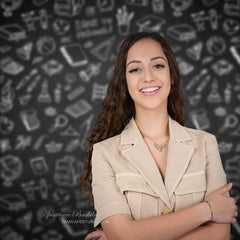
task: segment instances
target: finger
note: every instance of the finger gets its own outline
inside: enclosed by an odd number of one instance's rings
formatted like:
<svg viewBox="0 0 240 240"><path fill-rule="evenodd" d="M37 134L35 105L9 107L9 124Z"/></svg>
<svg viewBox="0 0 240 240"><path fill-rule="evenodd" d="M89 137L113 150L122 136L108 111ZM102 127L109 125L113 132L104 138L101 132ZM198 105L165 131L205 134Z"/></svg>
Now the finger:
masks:
<svg viewBox="0 0 240 240"><path fill-rule="evenodd" d="M238 216L238 212L236 211L235 210L234 217L237 217Z"/></svg>
<svg viewBox="0 0 240 240"><path fill-rule="evenodd" d="M103 232L101 231L96 231L92 232L86 236L84 240L89 240L93 238L100 237L102 236Z"/></svg>
<svg viewBox="0 0 240 240"><path fill-rule="evenodd" d="M236 205L236 199L233 197L228 197L228 199L230 199L232 204Z"/></svg>
<svg viewBox="0 0 240 240"><path fill-rule="evenodd" d="M218 190L216 191L221 194L225 194L225 193L229 192L232 187L232 183L230 183L226 185Z"/></svg>
<svg viewBox="0 0 240 240"><path fill-rule="evenodd" d="M236 222L236 218L232 218L231 221L231 223L235 223Z"/></svg>
<svg viewBox="0 0 240 240"><path fill-rule="evenodd" d="M101 238L98 240L108 240L105 234L103 234Z"/></svg>
<svg viewBox="0 0 240 240"><path fill-rule="evenodd" d="M103 236L98 240L106 240L108 239L104 236Z"/></svg>

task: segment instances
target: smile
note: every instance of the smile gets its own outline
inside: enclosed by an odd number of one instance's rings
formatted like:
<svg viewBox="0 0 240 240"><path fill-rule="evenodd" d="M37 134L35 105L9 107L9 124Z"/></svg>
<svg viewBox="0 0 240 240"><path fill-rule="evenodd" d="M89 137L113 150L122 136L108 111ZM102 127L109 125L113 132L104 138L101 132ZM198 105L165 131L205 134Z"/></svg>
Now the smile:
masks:
<svg viewBox="0 0 240 240"><path fill-rule="evenodd" d="M147 93L155 91L161 88L159 87L151 87L153 88L149 88L141 89L141 92L144 93L149 92Z"/></svg>
<svg viewBox="0 0 240 240"><path fill-rule="evenodd" d="M155 95L158 91L160 88L159 86L156 86L152 87L147 87L140 89L141 90L139 91L145 95L150 96L151 95Z"/></svg>

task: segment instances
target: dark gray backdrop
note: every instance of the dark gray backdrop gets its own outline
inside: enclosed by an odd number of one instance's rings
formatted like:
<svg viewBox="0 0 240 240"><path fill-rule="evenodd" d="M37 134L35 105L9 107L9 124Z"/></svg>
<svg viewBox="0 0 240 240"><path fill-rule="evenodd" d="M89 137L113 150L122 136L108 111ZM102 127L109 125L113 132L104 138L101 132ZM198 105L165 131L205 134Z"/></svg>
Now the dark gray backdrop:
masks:
<svg viewBox="0 0 240 240"><path fill-rule="evenodd" d="M0 220L0 239L8 240L37 239L84 239L85 235L93 229L92 222L95 213L88 205L88 196L80 192L81 184L79 179L83 164L85 141L105 94L115 61L118 48L128 34L138 31L155 31L162 34L174 50L181 72L186 104L187 126L208 131L217 137L223 164L229 180L234 183L231 193L239 203L240 175L240 129L239 125L240 107L240 0L120 0L0 0L0 82L1 86L0 111ZM240 226L238 222L232 225L231 239L240 239Z"/></svg>

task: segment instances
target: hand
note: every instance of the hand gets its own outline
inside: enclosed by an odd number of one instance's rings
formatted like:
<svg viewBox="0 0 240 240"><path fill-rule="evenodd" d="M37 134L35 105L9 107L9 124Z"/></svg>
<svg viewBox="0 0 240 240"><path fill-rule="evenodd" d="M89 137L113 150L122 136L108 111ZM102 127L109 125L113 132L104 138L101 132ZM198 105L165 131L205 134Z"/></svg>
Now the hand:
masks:
<svg viewBox="0 0 240 240"><path fill-rule="evenodd" d="M89 240L93 238L99 238L99 240L107 240L107 238L102 230L96 230L98 231L94 231L90 233L86 236L84 240Z"/></svg>
<svg viewBox="0 0 240 240"><path fill-rule="evenodd" d="M234 218L238 215L236 201L234 198L224 196L225 193L229 192L232 187L232 183L231 183L227 185L214 192L206 199L210 204L212 208L213 214L213 221L217 223L232 223L236 222L236 218Z"/></svg>

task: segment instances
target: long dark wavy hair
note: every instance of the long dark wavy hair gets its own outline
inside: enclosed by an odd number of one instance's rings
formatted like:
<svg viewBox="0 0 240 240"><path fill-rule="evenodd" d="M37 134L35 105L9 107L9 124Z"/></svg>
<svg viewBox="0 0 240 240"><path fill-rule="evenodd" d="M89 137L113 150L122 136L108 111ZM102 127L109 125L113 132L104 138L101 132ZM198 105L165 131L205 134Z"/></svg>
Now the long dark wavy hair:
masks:
<svg viewBox="0 0 240 240"><path fill-rule="evenodd" d="M107 91L105 99L103 101L102 106L91 131L88 138L88 143L86 149L86 156L85 156L83 173L81 177L82 184L82 190L90 190L90 194L89 203L93 200L91 184L92 179L91 176L91 161L93 146L96 143L121 133L132 117L135 117L135 108L134 103L128 92L126 77L126 63L128 51L133 45L133 44L142 39L148 38L157 41L161 46L167 58L169 66L171 82L171 87L168 99L168 115L182 125L184 125L185 120L184 105L184 99L181 84L180 72L173 52L162 36L157 33L143 32L139 32L131 35L123 42L118 53L114 69Z"/></svg>

